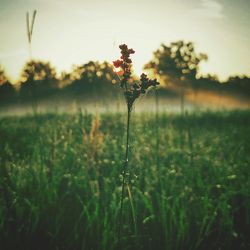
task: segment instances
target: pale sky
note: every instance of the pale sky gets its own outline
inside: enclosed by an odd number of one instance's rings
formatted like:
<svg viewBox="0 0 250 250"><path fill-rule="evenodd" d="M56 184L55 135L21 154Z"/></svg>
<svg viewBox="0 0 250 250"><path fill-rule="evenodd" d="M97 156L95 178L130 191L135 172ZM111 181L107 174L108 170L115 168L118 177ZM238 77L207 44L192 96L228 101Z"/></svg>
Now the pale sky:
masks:
<svg viewBox="0 0 250 250"><path fill-rule="evenodd" d="M0 63L4 68L11 80L17 80L25 63L29 58L25 16L27 10L31 13L34 9L38 11L33 31L32 52L34 59L48 60L56 67L57 71L70 70L73 64L79 65L92 60L106 60L111 62L119 57L118 44L125 43L136 51L132 58L135 70L137 74L141 73L143 65L151 59L153 51L157 49L162 42L166 44L178 40L193 41L198 52L202 52L208 54L209 60L202 64L201 72L216 74L224 81L229 75L242 74L250 75L250 0L122 0L0 0Z"/></svg>

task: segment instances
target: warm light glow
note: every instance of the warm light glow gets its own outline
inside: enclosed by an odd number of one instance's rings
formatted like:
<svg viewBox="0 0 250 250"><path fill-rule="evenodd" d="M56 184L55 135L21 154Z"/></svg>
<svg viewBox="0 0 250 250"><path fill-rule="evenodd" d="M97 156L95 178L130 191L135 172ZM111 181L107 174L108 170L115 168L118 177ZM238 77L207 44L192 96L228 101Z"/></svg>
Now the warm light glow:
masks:
<svg viewBox="0 0 250 250"><path fill-rule="evenodd" d="M122 74L122 70L119 68L113 67L113 71L116 73L117 73L121 72Z"/></svg>
<svg viewBox="0 0 250 250"><path fill-rule="evenodd" d="M0 62L4 67L8 76L15 80L19 77L22 68L29 57L27 38L25 27L25 11L37 9L37 15L32 38L32 54L34 58L49 61L56 67L59 72L63 70L70 71L73 64L82 64L92 60L107 61L111 63L119 54L119 44L126 43L137 52L132 57L135 74L141 75L143 65L151 59L152 53L163 43L169 44L170 42L182 39L188 41L194 41L196 50L208 54L209 60L201 65L202 73L218 74L223 79L232 74L250 74L250 54L248 46L250 42L250 34L248 25L250 20L249 10L250 6L244 0L223 2L216 0L211 1L179 0L175 1L159 0L118 1L113 0L105 1L94 0L90 1L77 0L73 1L67 0L54 1L44 0L31 1L23 0L15 0L11 1L5 1L1 4L0 15L0 29L2 33L0 47Z"/></svg>

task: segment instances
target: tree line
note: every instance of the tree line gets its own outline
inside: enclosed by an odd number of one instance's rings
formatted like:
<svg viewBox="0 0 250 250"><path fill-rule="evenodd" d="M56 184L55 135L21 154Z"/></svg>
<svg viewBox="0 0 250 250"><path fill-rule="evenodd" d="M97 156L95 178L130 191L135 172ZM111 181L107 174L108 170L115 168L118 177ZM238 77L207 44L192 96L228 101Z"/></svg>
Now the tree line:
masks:
<svg viewBox="0 0 250 250"><path fill-rule="evenodd" d="M91 61L82 65L74 66L70 72L62 72L59 76L53 66L48 62L37 60L30 60L24 66L18 84L13 85L6 76L2 67L0 67L0 103L2 106L17 102L23 103L58 96L71 99L94 98L106 98L116 97L120 94L119 87L119 74L115 73L113 67L110 63L106 62ZM167 95L183 95L187 89L191 89L195 91L204 90L215 91L239 95L250 98L250 78L247 76L230 76L226 82L220 82L217 76L213 75L208 75L204 76L200 75L200 63L207 60L208 56L203 53L197 53L192 42L176 41L167 45L163 44L154 52L151 60L145 64L144 69L146 71L154 77L159 77L161 84L160 93ZM137 82L139 77L133 74L131 82Z"/></svg>

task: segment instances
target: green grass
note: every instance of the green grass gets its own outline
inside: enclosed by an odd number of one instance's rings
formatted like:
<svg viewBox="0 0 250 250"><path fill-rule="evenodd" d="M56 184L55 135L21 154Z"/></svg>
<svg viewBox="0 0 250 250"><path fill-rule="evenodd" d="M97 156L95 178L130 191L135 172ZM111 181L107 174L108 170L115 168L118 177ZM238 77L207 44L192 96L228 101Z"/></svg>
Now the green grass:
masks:
<svg viewBox="0 0 250 250"><path fill-rule="evenodd" d="M250 111L233 112L190 114L184 117L168 114L159 114L159 163L157 164L155 129L155 115L143 114L132 114L130 157L129 165L132 185L131 192L136 220L136 235L130 200L127 195L124 201L123 236L119 245L117 239L121 190L121 171L124 157L126 116L121 114L102 114L99 119L95 115L86 114L64 115L48 114L32 116L0 118L0 243L1 249L73 249L103 249L164 249L168 250L181 249L250 249L250 219Z"/></svg>

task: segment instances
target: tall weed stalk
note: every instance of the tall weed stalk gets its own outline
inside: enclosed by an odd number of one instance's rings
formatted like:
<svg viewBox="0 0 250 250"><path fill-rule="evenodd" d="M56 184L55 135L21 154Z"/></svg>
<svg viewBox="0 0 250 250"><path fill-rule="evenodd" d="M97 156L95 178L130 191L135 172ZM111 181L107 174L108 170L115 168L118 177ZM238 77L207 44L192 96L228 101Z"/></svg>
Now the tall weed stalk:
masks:
<svg viewBox="0 0 250 250"><path fill-rule="evenodd" d="M135 101L141 94L145 94L148 88L155 86L159 84L156 79L152 80L148 79L145 74L141 74L140 79L140 84L135 83L131 76L132 70L132 61L130 55L136 52L132 49L128 49L127 44L123 44L119 46L121 51L121 55L120 59L113 62L115 68L119 69L119 75L121 76L120 81L120 85L123 90L127 106L127 116L126 135L126 139L125 160L123 164L122 173L122 186L120 206L120 214L118 228L118 241L120 242L122 234L123 220L123 215L125 192L125 186L127 186L128 196L131 206L133 221L134 225L135 235L137 233L136 218L135 211L132 198L132 194L130 186L129 156L130 127L131 119L131 114L133 106Z"/></svg>
<svg viewBox="0 0 250 250"><path fill-rule="evenodd" d="M29 60L32 61L32 38L34 26L37 10L34 10L32 16L32 17L30 20L29 12L26 12L26 22L27 36L28 40L29 54ZM32 108L35 118L37 115L37 100L35 98L31 98L32 104ZM32 96L32 93L29 94Z"/></svg>
<svg viewBox="0 0 250 250"><path fill-rule="evenodd" d="M37 11L35 10L34 10L32 15L32 19L30 20L29 16L29 12L26 13L26 19L27 35L28 39L29 51L29 56L31 61L32 57L32 48L31 43L32 45L32 39L34 24Z"/></svg>

